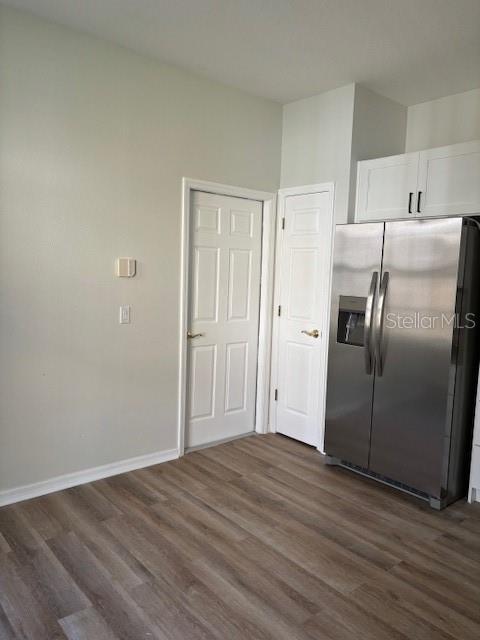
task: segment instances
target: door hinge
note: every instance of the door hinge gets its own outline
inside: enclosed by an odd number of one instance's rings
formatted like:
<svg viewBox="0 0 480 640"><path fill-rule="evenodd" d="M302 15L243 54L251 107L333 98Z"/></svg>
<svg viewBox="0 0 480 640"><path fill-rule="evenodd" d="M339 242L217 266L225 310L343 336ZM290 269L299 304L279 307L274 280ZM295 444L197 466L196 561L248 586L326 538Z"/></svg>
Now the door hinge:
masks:
<svg viewBox="0 0 480 640"><path fill-rule="evenodd" d="M282 220L282 227L281 227L283 231L285 228L285 217L283 217Z"/></svg>
<svg viewBox="0 0 480 640"><path fill-rule="evenodd" d="M281 305L279 305L278 308L278 315L280 318L281 314Z"/></svg>
<svg viewBox="0 0 480 640"><path fill-rule="evenodd" d="M277 401L278 401L278 389L275 389L274 394L274 400Z"/></svg>

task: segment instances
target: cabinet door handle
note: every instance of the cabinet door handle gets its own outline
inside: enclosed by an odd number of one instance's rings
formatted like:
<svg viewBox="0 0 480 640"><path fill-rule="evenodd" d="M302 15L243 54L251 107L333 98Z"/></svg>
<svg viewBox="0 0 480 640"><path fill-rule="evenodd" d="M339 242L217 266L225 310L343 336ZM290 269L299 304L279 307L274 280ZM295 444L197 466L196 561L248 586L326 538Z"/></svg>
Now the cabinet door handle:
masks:
<svg viewBox="0 0 480 640"><path fill-rule="evenodd" d="M420 191L418 192L417 203L417 213L420 213L421 211L421 201L422 191Z"/></svg>
<svg viewBox="0 0 480 640"><path fill-rule="evenodd" d="M413 192L409 192L408 207L408 213L411 214L412 212L412 202L414 193Z"/></svg>

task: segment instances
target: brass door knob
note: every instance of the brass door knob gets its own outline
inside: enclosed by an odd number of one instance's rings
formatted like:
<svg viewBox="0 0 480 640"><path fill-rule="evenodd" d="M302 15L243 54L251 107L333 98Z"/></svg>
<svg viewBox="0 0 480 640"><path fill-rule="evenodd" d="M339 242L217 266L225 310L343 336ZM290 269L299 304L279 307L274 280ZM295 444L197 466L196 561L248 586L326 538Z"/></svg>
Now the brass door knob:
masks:
<svg viewBox="0 0 480 640"><path fill-rule="evenodd" d="M191 333L189 330L187 333L187 338L189 339L193 339L199 337L203 337L204 334L202 333Z"/></svg>
<svg viewBox="0 0 480 640"><path fill-rule="evenodd" d="M315 329L311 331L306 330L302 330L301 333L314 338L318 338L320 334L318 330L316 329Z"/></svg>

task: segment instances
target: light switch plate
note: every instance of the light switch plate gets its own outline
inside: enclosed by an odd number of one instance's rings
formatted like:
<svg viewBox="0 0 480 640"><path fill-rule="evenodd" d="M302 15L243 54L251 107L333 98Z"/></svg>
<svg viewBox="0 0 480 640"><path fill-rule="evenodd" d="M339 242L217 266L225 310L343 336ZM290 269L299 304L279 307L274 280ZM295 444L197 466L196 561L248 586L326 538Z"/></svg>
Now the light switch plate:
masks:
<svg viewBox="0 0 480 640"><path fill-rule="evenodd" d="M119 323L122 324L129 324L131 321L131 306L129 305L122 305L121 307L120 305L119 316Z"/></svg>
<svg viewBox="0 0 480 640"><path fill-rule="evenodd" d="M136 273L136 259L129 257L119 257L116 261L116 275L119 277L134 277Z"/></svg>

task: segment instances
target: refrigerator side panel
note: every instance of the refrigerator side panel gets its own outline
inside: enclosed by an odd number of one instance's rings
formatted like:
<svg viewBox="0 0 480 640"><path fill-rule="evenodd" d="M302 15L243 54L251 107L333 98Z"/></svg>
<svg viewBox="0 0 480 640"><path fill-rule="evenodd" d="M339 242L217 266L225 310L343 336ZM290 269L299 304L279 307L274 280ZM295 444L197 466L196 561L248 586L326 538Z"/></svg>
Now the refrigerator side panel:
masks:
<svg viewBox="0 0 480 640"><path fill-rule="evenodd" d="M454 331L462 224L462 218L450 218L386 223L382 277L384 300L384 309L378 308L375 338L377 350L377 372L373 405L371 446L369 468L374 472L442 500L442 470L444 458L446 426L448 422L448 400L452 365L452 344Z"/></svg>
<svg viewBox="0 0 480 640"><path fill-rule="evenodd" d="M370 442L371 416L374 376L373 345L368 344L371 337L368 331L370 315L374 310L381 267L384 223L337 225L335 236L327 386L325 449L328 455L365 468L368 464Z"/></svg>
<svg viewBox="0 0 480 640"><path fill-rule="evenodd" d="M447 423L445 438L443 485L447 503L462 497L467 494L475 410L475 402L477 385L479 352L480 284L480 230L475 222L464 219L458 284L457 289L457 310L459 321L455 329L452 351L452 365L448 417L452 417Z"/></svg>

